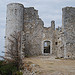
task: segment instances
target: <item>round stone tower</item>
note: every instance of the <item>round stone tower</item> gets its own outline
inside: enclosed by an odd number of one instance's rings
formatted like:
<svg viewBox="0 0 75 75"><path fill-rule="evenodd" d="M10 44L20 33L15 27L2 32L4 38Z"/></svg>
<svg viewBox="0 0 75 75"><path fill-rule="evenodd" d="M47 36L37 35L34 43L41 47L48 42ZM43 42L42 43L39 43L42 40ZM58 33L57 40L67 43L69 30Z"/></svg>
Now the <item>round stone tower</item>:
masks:
<svg viewBox="0 0 75 75"><path fill-rule="evenodd" d="M10 34L11 35L12 34L13 36L14 32L18 32L23 30L23 25L24 21L23 23L24 20L23 15L24 17L23 13L24 15L24 6L22 4L16 3L11 3L7 5L7 13L6 17L7 15L6 20L6 33L5 46L7 47L9 45L9 41L8 38L12 39L11 38Z"/></svg>

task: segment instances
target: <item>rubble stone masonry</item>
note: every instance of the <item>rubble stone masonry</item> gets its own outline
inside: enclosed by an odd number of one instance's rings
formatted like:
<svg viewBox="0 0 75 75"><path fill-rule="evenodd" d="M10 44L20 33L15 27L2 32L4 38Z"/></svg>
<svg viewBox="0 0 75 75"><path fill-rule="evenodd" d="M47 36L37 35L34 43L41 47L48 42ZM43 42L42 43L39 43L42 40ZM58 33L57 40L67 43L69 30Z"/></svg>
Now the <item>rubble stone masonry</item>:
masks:
<svg viewBox="0 0 75 75"><path fill-rule="evenodd" d="M66 7L62 9L62 27L55 28L55 22L53 19L51 22L51 27L44 27L44 22L40 19L38 14L38 10L34 9L34 7L27 7L27 8L22 5L23 4L17 3L11 3L7 5L7 10L6 25L6 32L5 47L6 45L8 49L8 45L10 45L9 40L8 42L8 38L13 39L9 36L12 34L14 34L14 30L16 32L21 32L21 52L23 57L28 56L44 55L54 55L58 57L70 58L74 58L75 56L75 8L73 7ZM50 49L49 53L45 53L44 50L44 46L45 42L49 42L49 47L50 45L49 49ZM7 52L7 49L6 50Z"/></svg>

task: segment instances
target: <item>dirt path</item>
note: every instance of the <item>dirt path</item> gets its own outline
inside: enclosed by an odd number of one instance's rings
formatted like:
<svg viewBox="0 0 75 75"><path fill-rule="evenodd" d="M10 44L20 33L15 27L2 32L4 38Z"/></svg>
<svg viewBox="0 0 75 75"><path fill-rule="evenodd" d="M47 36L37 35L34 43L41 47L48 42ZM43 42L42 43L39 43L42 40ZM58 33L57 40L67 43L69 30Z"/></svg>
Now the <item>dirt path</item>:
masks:
<svg viewBox="0 0 75 75"><path fill-rule="evenodd" d="M37 57L25 58L25 61L28 65L29 63L31 67L32 65L33 70L36 70L37 75L75 75L75 60L68 60L56 59L52 58L54 57L48 56L39 56Z"/></svg>

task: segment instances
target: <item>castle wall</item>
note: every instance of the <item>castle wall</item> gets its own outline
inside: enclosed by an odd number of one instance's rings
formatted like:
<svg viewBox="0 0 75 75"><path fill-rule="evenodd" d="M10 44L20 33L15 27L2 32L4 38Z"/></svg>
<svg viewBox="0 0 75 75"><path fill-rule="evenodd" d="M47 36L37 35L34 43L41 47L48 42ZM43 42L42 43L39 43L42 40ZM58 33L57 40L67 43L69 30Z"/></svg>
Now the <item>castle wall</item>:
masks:
<svg viewBox="0 0 75 75"><path fill-rule="evenodd" d="M62 11L62 24L64 35L64 52L65 58L71 58L75 57L75 8L73 7L65 7L67 8L63 8Z"/></svg>
<svg viewBox="0 0 75 75"><path fill-rule="evenodd" d="M25 8L24 11L24 31L25 35L23 36L25 40L24 43L25 41L25 45L23 46L25 46L24 50L26 55L29 56L34 55L38 55L42 54L42 50L41 52L42 46L41 48L42 42L42 35L43 25L43 21L39 18L38 13L39 12L32 7L29 8Z"/></svg>
<svg viewBox="0 0 75 75"><path fill-rule="evenodd" d="M62 9L62 28L57 28L55 31L55 21L51 21L51 27L44 27L44 25L43 21L39 18L38 11L39 10L35 10L33 7L25 8L24 7L22 4L16 3L12 3L7 5L7 10L6 25L6 31L5 46L7 47L6 51L7 50L9 45L10 45L8 38L12 39L10 35L12 35L16 32L21 32L21 51L23 55L24 56L28 56L39 55L44 54L44 41L50 41L50 54L56 55L56 56L60 57L71 58L75 58L75 8L71 7L67 7ZM59 30L63 29L62 30L62 31Z"/></svg>
<svg viewBox="0 0 75 75"><path fill-rule="evenodd" d="M42 53L45 54L44 52L44 48L43 50L44 46L43 45L44 45L44 41L50 41L50 54L56 54L55 51L56 51L55 48L55 38L54 40L55 36L55 22L53 21L51 21L51 27L46 28L48 27L43 27L43 35L42 46Z"/></svg>
<svg viewBox="0 0 75 75"><path fill-rule="evenodd" d="M45 54L47 53L44 53L44 43L45 41L49 41L50 43L50 54L52 54L52 37L51 39L52 35L50 31L52 31L51 27L46 28L48 27L43 27L43 34L42 47L42 53ZM50 34L51 34L51 35L50 36Z"/></svg>
<svg viewBox="0 0 75 75"><path fill-rule="evenodd" d="M57 57L62 58L60 57L64 57L64 46L63 42L64 36L62 31L58 30L56 30L56 34L57 34L56 38L58 43L57 45L57 49L56 52L57 50L56 54L57 52Z"/></svg>
<svg viewBox="0 0 75 75"><path fill-rule="evenodd" d="M24 20L23 16L24 12L23 14L24 10L24 8L22 4L16 3L10 3L12 4L8 4L7 7L7 11L6 24L6 36L5 43L6 47L8 47L9 43L10 45L8 38L12 39L10 35L13 35L15 33L13 32L18 32L23 30L23 22L24 24L23 20L24 22L23 18ZM7 49L8 49L9 48L7 48Z"/></svg>

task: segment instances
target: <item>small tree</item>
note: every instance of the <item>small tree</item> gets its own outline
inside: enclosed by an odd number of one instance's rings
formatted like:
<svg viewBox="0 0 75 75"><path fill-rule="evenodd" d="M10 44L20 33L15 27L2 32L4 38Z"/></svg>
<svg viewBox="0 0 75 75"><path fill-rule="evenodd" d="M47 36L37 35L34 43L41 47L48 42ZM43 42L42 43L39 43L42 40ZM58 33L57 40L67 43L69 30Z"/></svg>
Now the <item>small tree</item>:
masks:
<svg viewBox="0 0 75 75"><path fill-rule="evenodd" d="M9 42L9 45L6 47L7 49L6 53L5 51L6 57L2 57L9 62L13 62L17 68L17 70L20 70L22 66L22 62L21 53L21 32L16 33L18 32L13 32L15 33L9 36L12 38L8 38Z"/></svg>

